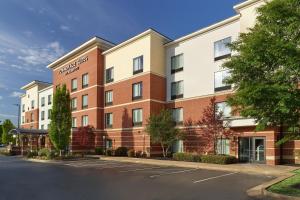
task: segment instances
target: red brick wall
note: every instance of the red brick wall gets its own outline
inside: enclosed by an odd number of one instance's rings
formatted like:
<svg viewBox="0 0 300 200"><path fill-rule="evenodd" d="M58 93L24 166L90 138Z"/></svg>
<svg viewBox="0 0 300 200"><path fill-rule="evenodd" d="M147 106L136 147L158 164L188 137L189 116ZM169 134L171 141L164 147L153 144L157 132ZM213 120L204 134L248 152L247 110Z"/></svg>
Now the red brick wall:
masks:
<svg viewBox="0 0 300 200"><path fill-rule="evenodd" d="M34 129L38 129L39 127L39 109L33 109L35 110L26 111L25 114L25 123L23 124L21 124L21 128L31 129L30 128L32 127ZM33 120L32 122L31 120L31 115L32 113L34 117Z"/></svg>

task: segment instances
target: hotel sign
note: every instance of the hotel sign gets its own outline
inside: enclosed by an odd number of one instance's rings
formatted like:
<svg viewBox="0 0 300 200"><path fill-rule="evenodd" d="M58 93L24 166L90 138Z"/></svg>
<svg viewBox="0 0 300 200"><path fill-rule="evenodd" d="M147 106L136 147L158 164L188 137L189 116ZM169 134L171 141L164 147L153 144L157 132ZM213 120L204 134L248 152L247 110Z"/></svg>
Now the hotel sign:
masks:
<svg viewBox="0 0 300 200"><path fill-rule="evenodd" d="M72 63L66 66L61 69L60 68L59 74L63 74L67 75L76 71L79 70L79 66L83 63L88 61L88 56L86 56L79 58L79 59Z"/></svg>

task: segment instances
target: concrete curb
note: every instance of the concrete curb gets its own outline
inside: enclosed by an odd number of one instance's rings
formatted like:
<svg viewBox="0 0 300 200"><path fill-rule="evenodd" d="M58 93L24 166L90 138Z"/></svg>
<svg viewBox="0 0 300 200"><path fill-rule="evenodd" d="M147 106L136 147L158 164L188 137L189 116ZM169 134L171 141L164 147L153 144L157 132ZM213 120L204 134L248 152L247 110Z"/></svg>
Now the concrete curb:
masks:
<svg viewBox="0 0 300 200"><path fill-rule="evenodd" d="M74 161L89 160L95 159L97 158L87 157L86 158L74 159L58 160L49 160L35 159L31 158L27 159L28 158L22 158L22 160L27 161L41 163L56 163L62 161L60 162L69 161Z"/></svg>

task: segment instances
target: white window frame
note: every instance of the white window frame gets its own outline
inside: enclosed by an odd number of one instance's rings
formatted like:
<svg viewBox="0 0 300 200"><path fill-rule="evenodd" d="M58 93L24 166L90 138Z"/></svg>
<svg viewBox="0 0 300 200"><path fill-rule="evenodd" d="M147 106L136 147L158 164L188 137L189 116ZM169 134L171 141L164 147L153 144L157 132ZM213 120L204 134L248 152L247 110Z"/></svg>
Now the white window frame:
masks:
<svg viewBox="0 0 300 200"><path fill-rule="evenodd" d="M231 50L227 45L231 43L232 41L232 37L226 37L226 38L219 40L215 42L214 43L214 60L217 61L231 56Z"/></svg>
<svg viewBox="0 0 300 200"><path fill-rule="evenodd" d="M133 126L141 126L143 122L143 109L141 108L136 108L138 109L133 109L132 112L132 118Z"/></svg>

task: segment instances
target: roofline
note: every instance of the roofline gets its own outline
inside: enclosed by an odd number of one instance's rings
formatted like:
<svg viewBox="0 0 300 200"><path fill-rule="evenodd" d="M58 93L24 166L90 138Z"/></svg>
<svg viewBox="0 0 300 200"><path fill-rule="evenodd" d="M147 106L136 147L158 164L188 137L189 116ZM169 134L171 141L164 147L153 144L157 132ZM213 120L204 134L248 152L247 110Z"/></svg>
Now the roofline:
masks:
<svg viewBox="0 0 300 200"><path fill-rule="evenodd" d="M98 43L96 42L106 45L107 48L110 48L115 45L114 43L110 42L109 41L99 37L96 36L83 43L79 46L72 50L67 53L54 61L46 66L48 67L46 68L51 68L51 69L55 68L55 65L62 62L67 59L67 58L76 54L80 51L87 47L88 46L92 45L94 43Z"/></svg>
<svg viewBox="0 0 300 200"><path fill-rule="evenodd" d="M39 91L38 92L38 93L43 92L49 89L53 89L53 85L51 83L51 85Z"/></svg>
<svg viewBox="0 0 300 200"><path fill-rule="evenodd" d="M52 85L52 83L41 81L37 80L35 80L25 85L20 88L21 90L25 90L30 87L38 84L45 84Z"/></svg>
<svg viewBox="0 0 300 200"><path fill-rule="evenodd" d="M194 32L179 38L175 40L165 44L165 47L173 45L184 41L192 38L210 31L216 29L225 25L233 22L239 19L240 18L240 14L238 14L222 21L218 22L207 27L206 27Z"/></svg>
<svg viewBox="0 0 300 200"><path fill-rule="evenodd" d="M244 2L238 4L233 7L236 12L239 13L239 10L244 8L252 4L257 3L262 1L266 2L269 0L248 0Z"/></svg>
<svg viewBox="0 0 300 200"><path fill-rule="evenodd" d="M160 33L154 29L152 28L150 28L145 31L139 34L124 41L102 53L104 55L112 52L122 47L139 39L151 33L153 33L157 34L161 37L163 37L166 41L167 39L167 43L168 42L173 40L168 37Z"/></svg>

